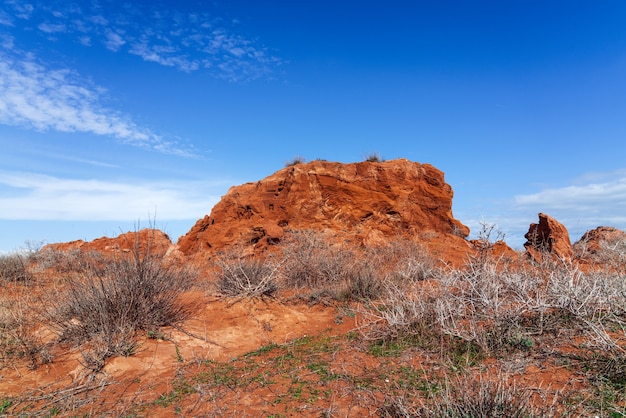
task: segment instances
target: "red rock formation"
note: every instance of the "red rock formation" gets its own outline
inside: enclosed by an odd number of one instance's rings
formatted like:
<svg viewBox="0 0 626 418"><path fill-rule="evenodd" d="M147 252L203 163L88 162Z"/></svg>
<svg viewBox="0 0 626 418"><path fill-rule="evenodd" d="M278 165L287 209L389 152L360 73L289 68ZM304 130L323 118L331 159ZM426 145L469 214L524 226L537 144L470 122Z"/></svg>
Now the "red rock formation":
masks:
<svg viewBox="0 0 626 418"><path fill-rule="evenodd" d="M626 232L613 227L601 226L586 232L574 245L575 248L585 247L585 251L592 253L595 253L601 250L602 246L613 246L622 242L626 242Z"/></svg>
<svg viewBox="0 0 626 418"><path fill-rule="evenodd" d="M613 227L601 226L586 232L574 245L574 250L577 257L582 261L586 263L605 263L611 260L619 259L620 252L623 253L626 248L626 232Z"/></svg>
<svg viewBox="0 0 626 418"><path fill-rule="evenodd" d="M87 242L80 240L64 243L49 244L42 248L42 251L49 250L67 251L80 250L85 252L96 251L106 254L129 253L137 246L141 254L149 253L156 256L164 256L173 244L167 234L157 229L143 229L137 232L127 232L113 238L103 237Z"/></svg>
<svg viewBox="0 0 626 418"><path fill-rule="evenodd" d="M515 260L519 258L518 253L501 240L493 242L486 243L480 240L470 240L469 242L474 250L477 252L484 252L490 257L494 259L498 259Z"/></svg>
<svg viewBox="0 0 626 418"><path fill-rule="evenodd" d="M339 235L346 236L360 244L374 244L396 236L424 237L425 241L445 242L445 248L469 247L465 239L470 229L452 217L452 189L444 180L444 174L433 166L400 159L386 162L364 162L347 164L319 161L298 164L285 168L258 182L232 187L213 209L210 215L198 220L189 232L177 242L178 249L187 255L215 251L234 244L252 245L258 251L280 241L286 230L330 230Z"/></svg>
<svg viewBox="0 0 626 418"><path fill-rule="evenodd" d="M539 224L533 223L529 226L529 230L524 237L528 240L524 245L530 257L537 261L542 260L542 254L550 254L558 258L570 260L573 258L573 249L567 229L559 222L553 218L543 213L539 213Z"/></svg>

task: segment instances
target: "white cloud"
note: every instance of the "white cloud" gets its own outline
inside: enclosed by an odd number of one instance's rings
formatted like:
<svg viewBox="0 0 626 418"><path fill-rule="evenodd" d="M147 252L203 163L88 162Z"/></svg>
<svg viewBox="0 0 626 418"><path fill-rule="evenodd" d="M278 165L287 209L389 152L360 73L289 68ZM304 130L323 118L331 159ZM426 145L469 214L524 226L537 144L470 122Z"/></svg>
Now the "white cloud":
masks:
<svg viewBox="0 0 626 418"><path fill-rule="evenodd" d="M41 0L28 4L4 0L9 13L4 16L0 13L0 24L11 25L16 32L21 29L28 30L34 22L41 31L47 35L55 34L54 40L60 40L63 34L83 46L102 45L110 51L135 55L146 61L187 72L203 70L218 78L234 81L244 81L268 76L284 63L280 58L271 54L267 48L234 32L234 27L240 25L236 19L221 19L208 13L209 4L203 3L204 9L186 13L171 9L162 9L148 3L130 3L121 8L109 1L80 3L80 6L58 2L50 4ZM29 19L29 23L19 22L19 19Z"/></svg>
<svg viewBox="0 0 626 418"><path fill-rule="evenodd" d="M156 212L160 220L177 220L196 219L209 212L226 188L226 184L219 182L161 182L134 184L95 180L66 179L32 173L16 172L0 172L0 190L7 191L0 195L0 219L9 220L68 220L125 221L143 218Z"/></svg>
<svg viewBox="0 0 626 418"><path fill-rule="evenodd" d="M68 70L50 70L27 56L21 60L0 52L0 123L7 125L31 127L40 131L53 130L64 132L83 132L112 137L123 143L171 154L192 156L190 151L182 148L145 128L139 127L126 117L101 105L103 89L88 84L75 73Z"/></svg>
<svg viewBox="0 0 626 418"><path fill-rule="evenodd" d="M15 40L12 36L5 34L0 34L0 46L5 49L9 49L7 50L13 49Z"/></svg>
<svg viewBox="0 0 626 418"><path fill-rule="evenodd" d="M64 24L40 23L37 28L43 32L50 34L57 33L66 32L67 28Z"/></svg>
<svg viewBox="0 0 626 418"><path fill-rule="evenodd" d="M88 36L80 36L78 39L78 41L81 45L86 46L91 46L91 38Z"/></svg>
<svg viewBox="0 0 626 418"><path fill-rule="evenodd" d="M16 17L26 20L30 19L32 15L35 8L32 4L14 0L4 2L9 6L13 7Z"/></svg>
<svg viewBox="0 0 626 418"><path fill-rule="evenodd" d="M95 24L100 26L104 26L108 25L108 20L103 17L104 16L99 15L95 15L90 18L91 22Z"/></svg>
<svg viewBox="0 0 626 418"><path fill-rule="evenodd" d="M622 213L626 207L626 176L624 177L618 177L606 182L581 185L575 185L558 188L547 189L533 194L516 196L514 199L515 205L520 208L541 206L550 209L557 209L583 213L600 213L602 212L609 213L619 209Z"/></svg>
<svg viewBox="0 0 626 418"><path fill-rule="evenodd" d="M0 11L0 25L7 26L13 26L13 21L9 15L5 12L1 10Z"/></svg>
<svg viewBox="0 0 626 418"><path fill-rule="evenodd" d="M110 30L106 34L106 39L104 40L104 44L106 48L116 53L126 42L119 33L114 32Z"/></svg>
<svg viewBox="0 0 626 418"><path fill-rule="evenodd" d="M189 72L197 70L200 66L198 62L181 55L171 55L171 48L154 45L150 45L146 42L134 44L129 51L130 53L141 57L145 61L157 63L164 66L173 67L185 72Z"/></svg>

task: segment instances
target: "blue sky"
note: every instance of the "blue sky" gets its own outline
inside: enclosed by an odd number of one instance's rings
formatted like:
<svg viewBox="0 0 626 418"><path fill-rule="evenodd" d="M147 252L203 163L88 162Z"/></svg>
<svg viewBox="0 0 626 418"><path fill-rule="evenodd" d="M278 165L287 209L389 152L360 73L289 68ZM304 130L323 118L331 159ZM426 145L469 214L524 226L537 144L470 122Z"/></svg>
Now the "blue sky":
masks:
<svg viewBox="0 0 626 418"><path fill-rule="evenodd" d="M537 221L537 212L545 212L564 223L575 242L586 230L605 225L626 229L626 4L623 0L587 1L310 1L170 1L128 2L114 1L0 0L0 250L11 251L28 242L86 240L154 224L168 233L174 241L206 214L230 186L263 179L295 157L346 162L360 161L375 152L385 159L404 158L438 167L454 190L453 215L477 233L481 221L496 224L510 245L520 248L529 224Z"/></svg>

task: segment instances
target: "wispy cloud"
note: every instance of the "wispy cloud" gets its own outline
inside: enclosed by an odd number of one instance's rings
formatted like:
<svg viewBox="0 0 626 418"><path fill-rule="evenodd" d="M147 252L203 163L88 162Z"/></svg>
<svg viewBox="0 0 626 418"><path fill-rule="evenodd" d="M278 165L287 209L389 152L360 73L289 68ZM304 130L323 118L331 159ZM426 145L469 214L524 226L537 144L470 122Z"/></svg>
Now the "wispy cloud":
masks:
<svg viewBox="0 0 626 418"><path fill-rule="evenodd" d="M1 47L5 49L10 50L14 48L14 43L15 41L13 37L7 34L0 34L0 47Z"/></svg>
<svg viewBox="0 0 626 418"><path fill-rule="evenodd" d="M0 52L0 123L8 125L28 127L43 131L54 130L65 132L81 132L112 137L123 143L171 154L190 156L191 152L173 141L167 140L145 128L139 127L127 117L112 110L103 105L104 90L83 80L77 73L63 69L50 70L37 62L33 57L26 54L19 55Z"/></svg>
<svg viewBox="0 0 626 418"><path fill-rule="evenodd" d="M11 220L70 220L125 221L143 218L157 212L160 220L175 220L196 219L209 211L226 189L226 183L218 182L160 182L135 184L96 180L66 179L33 173L0 171L0 187L4 192L0 197L0 219Z"/></svg>
<svg viewBox="0 0 626 418"><path fill-rule="evenodd" d="M35 8L34 8L33 4L29 3L25 3L21 1L15 0L5 0L5 5L12 9L11 10L18 19L29 20Z"/></svg>
<svg viewBox="0 0 626 418"><path fill-rule="evenodd" d="M56 24L46 23L42 23L38 25L38 29L45 33L51 34L56 33L65 32L67 29L65 25L60 23Z"/></svg>
<svg viewBox="0 0 626 418"><path fill-rule="evenodd" d="M10 16L9 14L2 10L0 10L0 25L7 26L13 26L13 21Z"/></svg>
<svg viewBox="0 0 626 418"><path fill-rule="evenodd" d="M4 0L10 14L0 15L0 23L17 26L14 30L36 27L43 35L54 35L53 41L64 35L85 46L101 45L113 52L124 52L137 56L146 61L188 72L203 70L218 78L234 81L244 81L271 76L285 62L258 42L236 33L237 20L226 20L208 13L209 3L201 3L204 10L189 12L163 8L156 4L146 3L127 4L119 8L110 1L86 2L78 6L60 2L38 0L29 5L24 5L12 0Z"/></svg>
<svg viewBox="0 0 626 418"><path fill-rule="evenodd" d="M516 206L520 208L541 206L550 209L567 210L583 214L614 213L618 211L626 214L626 177L623 172L619 172L617 177L607 181L580 185L572 185L559 188L551 188L532 194L516 196L514 200Z"/></svg>
<svg viewBox="0 0 626 418"><path fill-rule="evenodd" d="M104 44L106 48L116 53L126 42L119 33L110 30L106 32L106 37L104 41Z"/></svg>

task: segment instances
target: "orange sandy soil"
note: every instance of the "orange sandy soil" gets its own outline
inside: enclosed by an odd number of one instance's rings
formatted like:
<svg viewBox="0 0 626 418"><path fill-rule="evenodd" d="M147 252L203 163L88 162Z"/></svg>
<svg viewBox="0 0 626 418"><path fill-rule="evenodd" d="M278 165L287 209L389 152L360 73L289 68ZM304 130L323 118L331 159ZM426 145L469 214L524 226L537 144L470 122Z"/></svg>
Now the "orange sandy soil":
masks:
<svg viewBox="0 0 626 418"><path fill-rule="evenodd" d="M543 405L553 405L554 415L585 416L584 403L597 396L589 376L579 358L585 337L554 336L553 340L537 340L529 350L519 350L503 356L482 358L467 350L442 349L416 340L410 343L376 345L362 336L363 305L336 302L309 304L299 295L283 293L273 299L239 300L215 297L203 290L195 290L185 295L197 304L192 317L176 328L165 328L155 335L139 335L137 351L130 357L110 357L101 371L94 374L84 368L79 350L56 342L56 336L41 328L38 333L51 355L51 362L33 367L27 359L9 359L0 363L0 404L7 416L134 416L157 417L247 416L254 417L303 416L394 416L388 406L398 399L416 405L442 390L445 380L468 374L503 378L533 392L533 401ZM3 286L4 297L45 292L45 286L16 284Z"/></svg>

